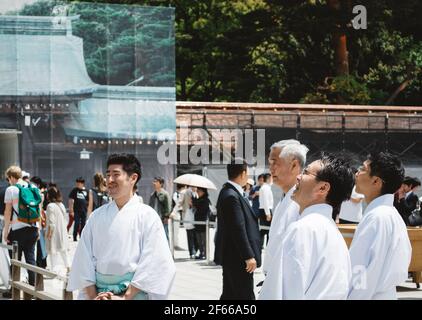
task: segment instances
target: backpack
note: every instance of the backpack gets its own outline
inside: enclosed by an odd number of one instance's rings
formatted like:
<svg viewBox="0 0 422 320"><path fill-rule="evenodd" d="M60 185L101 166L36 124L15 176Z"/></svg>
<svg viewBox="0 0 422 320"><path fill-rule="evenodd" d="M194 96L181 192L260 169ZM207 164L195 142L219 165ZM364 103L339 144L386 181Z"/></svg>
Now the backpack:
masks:
<svg viewBox="0 0 422 320"><path fill-rule="evenodd" d="M40 192L38 188L29 184L27 187L18 184L14 185L19 189L18 208L18 213L14 210L17 215L18 221L30 224L36 222L40 220L40 210L39 206L41 202L41 196Z"/></svg>

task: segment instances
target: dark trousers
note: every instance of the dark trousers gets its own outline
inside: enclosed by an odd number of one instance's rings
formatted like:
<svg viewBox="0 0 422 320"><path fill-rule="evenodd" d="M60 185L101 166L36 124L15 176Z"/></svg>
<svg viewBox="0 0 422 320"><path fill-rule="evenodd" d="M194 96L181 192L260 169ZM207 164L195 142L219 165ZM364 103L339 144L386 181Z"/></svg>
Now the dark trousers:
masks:
<svg viewBox="0 0 422 320"><path fill-rule="evenodd" d="M43 258L41 247L41 244L39 239L37 242L37 249L36 260L36 264L37 266L45 269L47 265L47 258Z"/></svg>
<svg viewBox="0 0 422 320"><path fill-rule="evenodd" d="M24 254L26 263L36 266L35 253L35 246L37 241L38 235L38 229L35 227L26 227L24 228L13 231L10 231L9 237L10 241L18 241L18 260L21 260L22 256L22 252ZM28 280L30 285L35 285L35 275L33 271L28 271Z"/></svg>
<svg viewBox="0 0 422 320"><path fill-rule="evenodd" d="M198 248L200 252L200 257L205 257L206 255L205 249L206 243L206 234L205 230L199 230L195 229L196 234L195 235L197 239Z"/></svg>
<svg viewBox="0 0 422 320"><path fill-rule="evenodd" d="M264 247L265 237L266 235L266 245L268 245L269 237L269 230L260 230L261 242L261 246L262 250Z"/></svg>
<svg viewBox="0 0 422 320"><path fill-rule="evenodd" d="M196 240L195 229L189 229L191 230L186 229L187 234L187 238L189 254L191 256L195 255L198 247L197 248Z"/></svg>
<svg viewBox="0 0 422 320"><path fill-rule="evenodd" d="M262 209L260 209L259 221L259 225L261 226L270 227L271 225L271 221L267 221L265 211ZM264 247L265 235L266 237L266 245L268 244L269 238L269 230L262 229L260 230L261 240L261 246L262 250ZM270 211L272 215L272 210L270 210Z"/></svg>
<svg viewBox="0 0 422 320"><path fill-rule="evenodd" d="M253 285L253 273L248 273L245 269L246 265L244 261L240 261L236 264L223 264L223 292L219 300L255 300L255 297Z"/></svg>
<svg viewBox="0 0 422 320"><path fill-rule="evenodd" d="M77 239L78 230L80 235L82 234L82 231L85 225L87 216L86 212L84 213L78 212L74 212L74 223L73 238L75 242Z"/></svg>

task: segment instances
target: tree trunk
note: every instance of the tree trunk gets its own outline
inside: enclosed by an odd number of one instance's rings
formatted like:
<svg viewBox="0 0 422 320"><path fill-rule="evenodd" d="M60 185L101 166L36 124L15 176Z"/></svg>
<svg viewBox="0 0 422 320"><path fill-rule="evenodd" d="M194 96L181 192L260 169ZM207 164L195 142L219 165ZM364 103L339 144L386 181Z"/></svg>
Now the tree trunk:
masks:
<svg viewBox="0 0 422 320"><path fill-rule="evenodd" d="M348 75L349 73L348 53L347 48L347 38L346 33L347 21L342 21L342 15L343 17L342 10L349 10L349 5L350 1L332 0L328 0L328 4L329 8L333 11L335 17L335 21L333 33L333 43L335 55L335 66L336 76L344 75Z"/></svg>
<svg viewBox="0 0 422 320"><path fill-rule="evenodd" d="M400 93L401 92L408 86L411 81L411 79L406 79L406 80L402 82L399 86L389 98L386 103L386 105L391 105Z"/></svg>

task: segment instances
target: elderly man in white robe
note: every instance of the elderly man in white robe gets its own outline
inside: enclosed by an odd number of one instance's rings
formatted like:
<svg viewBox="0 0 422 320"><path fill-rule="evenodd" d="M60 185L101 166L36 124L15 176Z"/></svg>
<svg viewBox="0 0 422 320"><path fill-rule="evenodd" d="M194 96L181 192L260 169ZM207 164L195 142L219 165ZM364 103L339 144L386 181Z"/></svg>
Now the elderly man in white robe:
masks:
<svg viewBox="0 0 422 320"><path fill-rule="evenodd" d="M356 174L356 191L363 194L368 205L356 230L350 249L353 274L353 278L348 299L375 300L397 299L396 292L396 287L408 279L408 269L411 259L411 246L405 223L393 205L395 192L400 188L404 175L404 171L401 161L396 157L388 153L378 153L368 157Z"/></svg>
<svg viewBox="0 0 422 320"><path fill-rule="evenodd" d="M150 207L141 203L133 193L133 187L139 180L141 176L140 164L134 155L126 154L113 154L107 160L107 183L109 194L113 198L112 202L99 208L93 212L84 229L76 250L70 274L67 291L79 290L79 299L111 300L151 300L167 298L175 276L175 265L172 258L161 220L157 213Z"/></svg>
<svg viewBox="0 0 422 320"><path fill-rule="evenodd" d="M268 272L272 259L281 242L283 236L287 228L290 224L298 219L299 215L299 206L291 198L297 181L297 177L302 171L306 162L306 155L308 151L307 147L298 141L293 139L283 140L273 144L270 149L269 159L269 169L272 176L273 182L277 187L281 188L283 193L285 194L281 201L279 201L273 213L272 222L269 232L269 241L265 250L265 256L263 266L264 275Z"/></svg>
<svg viewBox="0 0 422 320"><path fill-rule="evenodd" d="M287 300L297 300L346 299L349 291L349 285L351 278L351 265L347 246L332 217L333 207L339 207L342 202L350 197L354 182L354 176L352 170L346 161L326 154L319 160L312 162L297 179L298 183L292 197L299 206L300 218L289 226L277 252L273 259L262 289L259 299L264 300L280 299Z"/></svg>

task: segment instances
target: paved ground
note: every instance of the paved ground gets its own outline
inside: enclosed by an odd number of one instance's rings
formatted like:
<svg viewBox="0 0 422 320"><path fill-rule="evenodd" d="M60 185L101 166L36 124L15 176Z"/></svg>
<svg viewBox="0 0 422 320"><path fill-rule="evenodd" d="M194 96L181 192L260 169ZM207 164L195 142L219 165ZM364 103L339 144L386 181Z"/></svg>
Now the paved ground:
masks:
<svg viewBox="0 0 422 320"><path fill-rule="evenodd" d="M175 259L177 270L175 281L169 299L192 300L217 300L221 294L222 282L222 274L221 267L215 265L211 262L204 260L193 260L189 258L188 251L175 251ZM398 288L398 295L399 299L414 300L422 300L422 289L416 289L416 285L410 282L407 282ZM45 287L49 292L53 292L59 297L61 293L62 285L60 281L56 280L45 280ZM187 248L186 237L186 233L184 229L180 229L179 239L181 248ZM264 278L261 269L257 269L254 276L256 284ZM72 255L77 244L72 241L71 244L70 254ZM210 250L212 257L214 250L213 241L211 241ZM210 240L214 239L214 229L211 229ZM21 278L25 279L26 275L24 271ZM65 273L64 267L58 272Z"/></svg>

